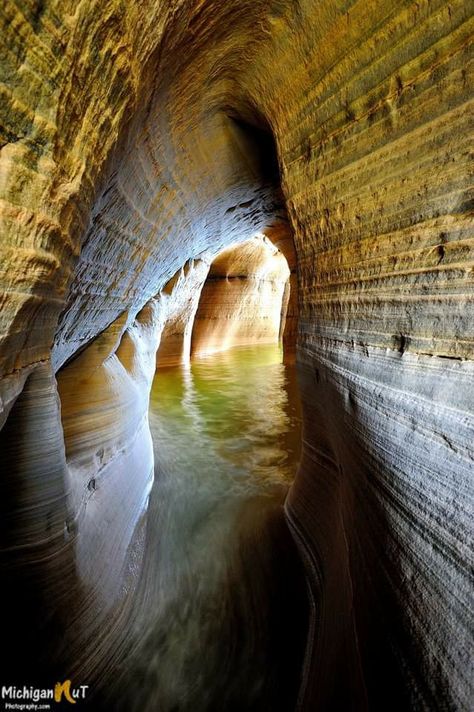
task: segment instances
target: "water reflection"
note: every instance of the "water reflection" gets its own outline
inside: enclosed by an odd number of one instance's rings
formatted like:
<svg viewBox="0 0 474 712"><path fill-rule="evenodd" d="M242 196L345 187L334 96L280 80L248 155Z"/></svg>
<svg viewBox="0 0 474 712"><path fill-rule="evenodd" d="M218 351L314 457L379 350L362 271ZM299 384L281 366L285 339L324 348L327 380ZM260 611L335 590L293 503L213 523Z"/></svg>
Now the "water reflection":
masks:
<svg viewBox="0 0 474 712"><path fill-rule="evenodd" d="M278 347L241 348L194 362L190 368L167 369L156 374L151 398L150 421L155 450L155 482L151 493L146 532L145 558L136 602L132 638L135 642L123 668L115 708L163 712L254 711L289 712L295 708L306 630L306 598L301 567L284 519L282 505L299 457L300 421L293 371L282 365Z"/></svg>

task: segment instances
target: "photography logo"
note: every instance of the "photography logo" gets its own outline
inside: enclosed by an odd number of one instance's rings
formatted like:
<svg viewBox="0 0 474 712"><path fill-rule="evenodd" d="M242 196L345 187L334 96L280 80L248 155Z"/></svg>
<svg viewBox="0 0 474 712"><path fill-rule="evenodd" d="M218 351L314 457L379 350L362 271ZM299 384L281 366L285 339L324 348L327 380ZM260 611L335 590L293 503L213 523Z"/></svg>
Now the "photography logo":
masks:
<svg viewBox="0 0 474 712"><path fill-rule="evenodd" d="M5 710L47 710L52 708L49 702L57 703L66 702L73 704L86 699L88 685L81 685L73 688L69 679L61 683L57 682L53 688L38 688L31 686L18 687L13 685L9 686L3 685L1 689L1 697Z"/></svg>

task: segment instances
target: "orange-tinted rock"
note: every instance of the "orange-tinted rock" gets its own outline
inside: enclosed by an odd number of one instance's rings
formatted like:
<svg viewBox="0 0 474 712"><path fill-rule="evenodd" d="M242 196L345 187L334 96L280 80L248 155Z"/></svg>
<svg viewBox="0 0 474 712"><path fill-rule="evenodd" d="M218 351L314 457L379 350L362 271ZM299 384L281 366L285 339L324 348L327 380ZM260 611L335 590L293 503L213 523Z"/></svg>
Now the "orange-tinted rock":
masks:
<svg viewBox="0 0 474 712"><path fill-rule="evenodd" d="M470 536L472 528L472 354L472 212L469 150L472 134L472 12L464 0L407 2L372 0L344 5L333 0L190 2L18 2L3 3L1 196L0 401L3 422L2 463L7 469L5 515L20 518L14 573L29 571L31 548L50 600L63 596L62 579L73 582L76 572L62 557L69 546L69 472L63 448L91 460L74 417L87 431L86 400L69 383L63 434L53 373L66 363L62 379L93 355L95 341L125 314L114 340L134 329L137 314L187 261L209 252L211 257L230 245L285 222L287 211L298 262L298 347L305 411L304 458L286 509L304 550L315 609L303 695L306 709L365 708L468 709L473 695L469 666L472 599ZM106 416L107 401L143 414L149 377L131 376L113 348L110 364L92 357L97 373L82 373L106 443L132 430ZM278 189L265 132L275 140L283 194ZM88 518L77 521L78 541L88 539ZM130 463L146 482L150 461ZM11 533L4 532L0 546L10 562ZM124 335L122 358L132 365L133 349ZM136 405L128 398L136 385Z"/></svg>
<svg viewBox="0 0 474 712"><path fill-rule="evenodd" d="M161 336L159 348L156 355L156 364L157 368L177 365L189 362L191 350L191 339L194 320L200 297L202 288L209 271L210 263L204 259L189 261L170 281L161 292L162 299L165 307L165 324Z"/></svg>
<svg viewBox="0 0 474 712"><path fill-rule="evenodd" d="M286 259L266 238L257 237L251 240L227 249L218 255L211 266L208 277L202 290L194 322L192 338L192 354L196 356L208 354L237 346L241 346L277 342L279 338L283 297L290 273Z"/></svg>

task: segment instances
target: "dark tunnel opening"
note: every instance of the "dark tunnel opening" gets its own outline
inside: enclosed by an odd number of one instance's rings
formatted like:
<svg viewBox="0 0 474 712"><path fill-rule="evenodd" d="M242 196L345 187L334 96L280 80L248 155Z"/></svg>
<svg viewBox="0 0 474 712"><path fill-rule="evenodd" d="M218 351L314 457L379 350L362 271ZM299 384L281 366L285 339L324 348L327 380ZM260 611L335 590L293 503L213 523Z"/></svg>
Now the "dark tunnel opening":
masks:
<svg viewBox="0 0 474 712"><path fill-rule="evenodd" d="M52 701L55 683L88 688L83 708L131 712L316 711L468 710L472 705L472 501L473 386L471 164L470 7L464 1L340 3L335 0L150 0L112 3L14 0L0 7L4 49L1 56L0 429L0 569L4 594L0 628L5 656L0 693L18 706L28 706L22 687L43 686ZM259 242L287 260L286 280L241 251ZM278 295L271 313L262 306L271 293Z"/></svg>

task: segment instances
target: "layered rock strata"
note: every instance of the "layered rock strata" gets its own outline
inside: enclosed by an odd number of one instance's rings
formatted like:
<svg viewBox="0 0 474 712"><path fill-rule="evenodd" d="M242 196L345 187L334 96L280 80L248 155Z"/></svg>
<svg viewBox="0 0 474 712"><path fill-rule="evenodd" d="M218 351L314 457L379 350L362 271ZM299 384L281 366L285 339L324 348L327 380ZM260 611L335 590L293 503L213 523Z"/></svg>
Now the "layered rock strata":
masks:
<svg viewBox="0 0 474 712"><path fill-rule="evenodd" d="M18 608L59 611L79 578L72 551L97 528L99 535L116 494L110 480L105 500L91 484L115 436L138 479L120 502L132 528L138 504L145 496L151 463L146 453L132 459L133 432L143 439L149 373L133 365L133 343L144 338L138 315L187 261L285 223L288 216L298 269L298 348L305 413L303 463L287 503L287 513L304 554L314 605L302 691L303 708L469 709L473 693L469 657L472 641L471 526L473 506L472 333L472 198L469 149L472 132L472 7L461 0L335 2L152 0L137 4L6 1L3 5L1 207L2 218L0 384L3 479L1 561L13 613L24 589L39 591ZM34 640L34 616L20 614L5 622L10 642L20 630ZM101 442L80 433L96 421L79 389L82 379L97 412ZM65 400L63 429L54 373L67 364L58 379ZM126 413L111 419L110 408L126 404L136 416L132 427ZM55 620L39 615L60 637L67 623L58 615ZM97 504L94 515L76 516L88 496ZM90 568L100 591L102 573ZM105 339L102 362L94 352ZM152 369L151 341L145 361ZM125 539L113 551L121 558ZM279 191L273 142L281 178Z"/></svg>
<svg viewBox="0 0 474 712"><path fill-rule="evenodd" d="M198 260L190 260L168 283L162 291L162 298L166 300L166 321L161 335L160 346L156 355L156 367L169 367L189 363L191 352L191 343L192 331L195 317L204 284L209 272L210 264L209 257Z"/></svg>
<svg viewBox="0 0 474 712"><path fill-rule="evenodd" d="M278 342L280 335L280 325L285 323L289 297L289 267L284 255L264 237L255 237L254 239L226 249L217 256L213 262L201 293L192 331L192 355L206 355L233 347ZM285 304L282 300L287 290Z"/></svg>

